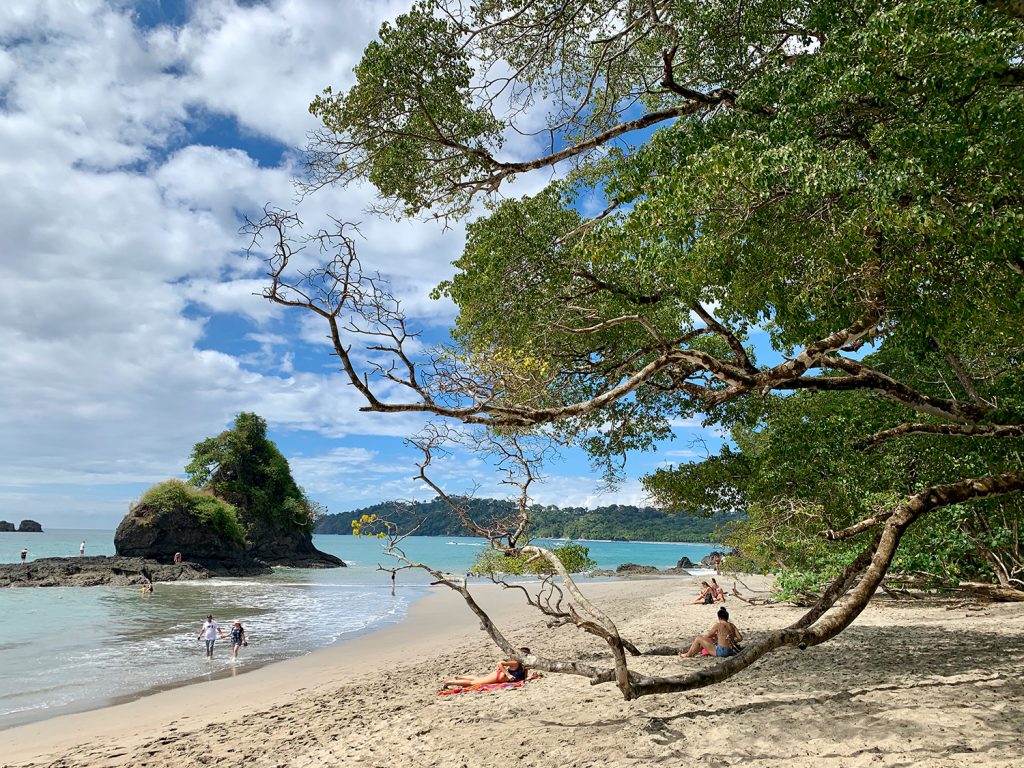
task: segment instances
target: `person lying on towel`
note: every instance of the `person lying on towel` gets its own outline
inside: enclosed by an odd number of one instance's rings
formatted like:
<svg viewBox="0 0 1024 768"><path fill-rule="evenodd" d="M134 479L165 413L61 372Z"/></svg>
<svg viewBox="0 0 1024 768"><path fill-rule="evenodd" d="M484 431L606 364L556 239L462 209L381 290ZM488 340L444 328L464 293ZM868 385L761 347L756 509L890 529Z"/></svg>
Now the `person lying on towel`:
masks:
<svg viewBox="0 0 1024 768"><path fill-rule="evenodd" d="M495 670L487 676L458 676L443 682L443 689L472 687L502 683L519 682L526 679L528 669L520 662L513 659L507 659L499 662ZM530 649L522 646L519 651L524 657L530 654Z"/></svg>

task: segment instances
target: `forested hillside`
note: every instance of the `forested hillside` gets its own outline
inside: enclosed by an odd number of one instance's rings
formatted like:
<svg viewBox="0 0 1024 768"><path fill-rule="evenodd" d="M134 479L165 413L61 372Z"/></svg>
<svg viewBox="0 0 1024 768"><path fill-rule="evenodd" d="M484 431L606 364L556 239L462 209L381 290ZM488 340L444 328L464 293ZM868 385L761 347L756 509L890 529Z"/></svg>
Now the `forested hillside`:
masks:
<svg viewBox="0 0 1024 768"><path fill-rule="evenodd" d="M532 533L537 538L607 539L704 542L716 540L715 532L727 523L742 518L738 513L721 514L705 519L681 513L672 513L656 508L625 505L614 505L592 509L535 505L531 507ZM419 525L418 535L447 536L468 535L443 501L436 499L426 502L386 502L358 510L323 516L314 533L331 534L351 534L351 522L363 515L374 515L395 522L401 531L408 531ZM485 521L512 515L515 510L514 502L491 499L458 499L466 505L475 519Z"/></svg>

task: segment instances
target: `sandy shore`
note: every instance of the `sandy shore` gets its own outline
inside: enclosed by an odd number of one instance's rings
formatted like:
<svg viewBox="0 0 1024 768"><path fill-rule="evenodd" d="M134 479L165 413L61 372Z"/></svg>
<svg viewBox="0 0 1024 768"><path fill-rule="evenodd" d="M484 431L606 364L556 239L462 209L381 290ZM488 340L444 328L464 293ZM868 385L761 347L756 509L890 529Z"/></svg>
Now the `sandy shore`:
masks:
<svg viewBox="0 0 1024 768"><path fill-rule="evenodd" d="M493 768L497 766L797 766L1024 766L1024 605L988 605L979 610L931 601L878 601L836 641L806 651L786 650L769 657L724 684L690 694L654 696L625 703L612 685L593 687L582 678L551 674L518 690L438 696L439 680L451 674L489 671L499 654L457 596L442 590L415 605L407 622L338 646L238 676L158 693L138 701L0 731L0 764L62 766L343 766ZM694 594L693 578L585 584L585 589L639 646L679 642L710 626L713 609L688 603ZM551 629L513 592L482 586L480 599L513 640L551 657L576 654L596 663L607 655L598 640L567 627ZM733 620L749 635L784 625L800 613L788 606L753 607L729 600ZM654 671L714 660L640 659L637 669Z"/></svg>

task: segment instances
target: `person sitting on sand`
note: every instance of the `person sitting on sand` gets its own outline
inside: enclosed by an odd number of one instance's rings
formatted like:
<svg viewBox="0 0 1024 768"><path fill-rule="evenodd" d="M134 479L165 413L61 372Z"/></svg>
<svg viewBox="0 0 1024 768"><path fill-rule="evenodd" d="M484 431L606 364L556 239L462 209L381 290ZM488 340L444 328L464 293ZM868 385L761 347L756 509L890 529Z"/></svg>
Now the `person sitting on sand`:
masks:
<svg viewBox="0 0 1024 768"><path fill-rule="evenodd" d="M727 609L723 606L717 611L718 621L704 634L696 637L687 652L678 654L681 658L690 658L695 656L703 650L707 651L708 655L714 655L718 657L727 657L737 654L741 649L738 642L742 640L742 635L734 624L729 621L729 615Z"/></svg>
<svg viewBox="0 0 1024 768"><path fill-rule="evenodd" d="M724 590L717 582L715 578L712 577L710 587L714 602L725 602L726 596Z"/></svg>
<svg viewBox="0 0 1024 768"><path fill-rule="evenodd" d="M702 587L700 594L692 602L692 604L705 604L709 605L714 602L714 598L711 587L707 581L701 581Z"/></svg>
<svg viewBox="0 0 1024 768"><path fill-rule="evenodd" d="M522 663L513 659L501 660L493 673L485 676L460 676L444 681L442 685L444 689L455 687L460 687L464 688L501 683L519 682L525 680L527 676L527 669ZM524 656L529 655L530 649L522 646L518 651Z"/></svg>

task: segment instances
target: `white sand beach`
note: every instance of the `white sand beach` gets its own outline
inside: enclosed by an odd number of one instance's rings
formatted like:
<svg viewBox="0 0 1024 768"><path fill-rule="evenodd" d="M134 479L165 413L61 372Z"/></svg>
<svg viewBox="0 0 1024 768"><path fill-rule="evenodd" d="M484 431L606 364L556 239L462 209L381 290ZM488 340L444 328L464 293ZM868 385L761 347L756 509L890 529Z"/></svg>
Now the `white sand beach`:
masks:
<svg viewBox="0 0 1024 768"><path fill-rule="evenodd" d="M1020 766L1024 758L1024 604L991 604L979 608L932 600L878 600L836 641L804 651L784 649L723 684L688 694L652 696L626 703L612 685L592 686L583 678L550 674L519 689L438 697L439 681L452 674L489 672L500 655L457 595L441 590L417 604L404 623L313 654L234 677L161 692L124 704L0 731L0 764L7 766L314 766L453 766L460 768L515 766L732 766L806 768L813 766ZM711 625L714 609L690 604L697 580L681 578L585 584L584 588L641 648L662 643L680 644ZM577 654L595 663L608 655L597 640L570 627L550 628L515 592L479 586L480 600L512 640L550 657ZM733 621L749 636L791 622L801 610L790 606L751 606L729 599ZM636 660L637 670L678 669L684 664L713 664L714 660L655 657Z"/></svg>

